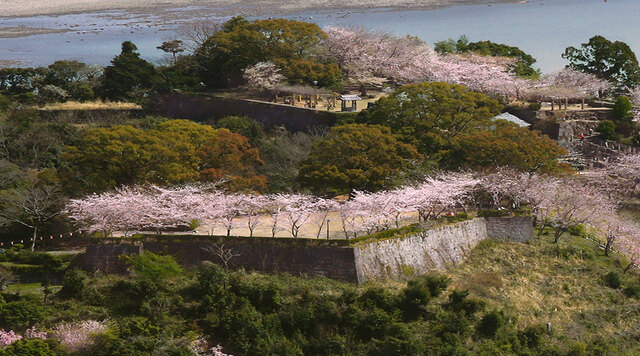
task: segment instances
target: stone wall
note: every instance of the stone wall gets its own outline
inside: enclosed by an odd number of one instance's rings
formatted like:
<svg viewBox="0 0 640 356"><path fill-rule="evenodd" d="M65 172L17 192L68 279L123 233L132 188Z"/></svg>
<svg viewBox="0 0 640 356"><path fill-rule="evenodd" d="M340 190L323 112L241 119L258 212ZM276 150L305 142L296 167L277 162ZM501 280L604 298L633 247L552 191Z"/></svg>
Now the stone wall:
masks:
<svg viewBox="0 0 640 356"><path fill-rule="evenodd" d="M315 128L332 125L341 113L330 112L254 100L229 98L219 96L202 94L198 95L189 95L173 92L153 99L154 106L153 110L164 116L179 119L188 119L197 121L214 120L227 116L248 116L268 127L279 126L284 126L290 131L309 131Z"/></svg>
<svg viewBox="0 0 640 356"><path fill-rule="evenodd" d="M355 247L355 254L359 283L371 279L385 279L402 277L412 274L417 274L436 269L445 269L454 266L463 261L469 251L479 242L487 238L487 232L484 219L479 218L437 228L418 233L404 237L372 242Z"/></svg>
<svg viewBox="0 0 640 356"><path fill-rule="evenodd" d="M479 218L439 227L409 235L376 241L365 241L354 244L347 240L316 240L310 239L247 237L146 236L140 239L103 239L101 244L88 246L80 266L91 271L96 269L108 273L120 273L126 271L125 267L117 257L120 254L141 253L142 249L153 252L166 252L176 257L180 264L191 266L207 260L220 264L224 263L210 248L222 247L235 255L228 263L229 268L241 268L270 273L287 273L297 276L320 276L353 283L360 283L372 279L402 278L435 269L444 269L462 262L477 243L489 237L505 240L522 242L533 238L532 217L498 217L494 218Z"/></svg>
<svg viewBox="0 0 640 356"><path fill-rule="evenodd" d="M97 269L106 273L120 273L126 270L124 264L117 259L117 255L125 253L139 253L137 249L158 253L168 253L175 257L181 265L193 266L205 261L223 264L221 258L211 251L216 247L221 247L235 255L228 262L229 267L235 269L241 268L271 273L287 273L298 276L322 276L338 280L355 283L357 279L353 250L342 241L330 240L316 240L285 238L236 237L146 236L141 239L102 239L101 244L88 246L86 252L82 260L81 267L88 270ZM133 249L128 251L127 246Z"/></svg>
<svg viewBox="0 0 640 356"><path fill-rule="evenodd" d="M143 248L142 244L136 244L129 243L125 244L96 244L87 246L85 252L79 259L74 261L74 265L83 269L90 271L98 271L104 273L122 273L126 272L126 266L119 258L120 255L131 254L140 254L143 252Z"/></svg>
<svg viewBox="0 0 640 356"><path fill-rule="evenodd" d="M516 216L514 217L485 217L486 232L488 237L491 238L506 241L511 241L522 242L533 241L535 238L533 227L532 218L529 216Z"/></svg>

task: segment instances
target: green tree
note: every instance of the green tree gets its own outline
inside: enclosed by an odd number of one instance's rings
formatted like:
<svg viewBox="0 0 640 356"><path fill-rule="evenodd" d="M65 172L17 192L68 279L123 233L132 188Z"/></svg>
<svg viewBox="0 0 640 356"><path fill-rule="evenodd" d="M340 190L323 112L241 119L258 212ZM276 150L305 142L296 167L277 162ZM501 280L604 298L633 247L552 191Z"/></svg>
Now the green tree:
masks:
<svg viewBox="0 0 640 356"><path fill-rule="evenodd" d="M72 142L79 136L78 128L66 123L52 121L41 119L39 111L30 109L15 110L6 118L0 118L0 159L5 159L21 167L38 170L50 167L56 167L59 163L58 157L64 147L65 143Z"/></svg>
<svg viewBox="0 0 640 356"><path fill-rule="evenodd" d="M222 30L209 37L195 52L195 56L202 70L202 79L208 86L219 87L241 79L242 69L259 62L274 61L278 59L288 60L309 58L317 49L320 42L326 35L317 24L285 19L275 19L248 21L242 18L236 17L225 23Z"/></svg>
<svg viewBox="0 0 640 356"><path fill-rule="evenodd" d="M247 138L224 129L216 130L207 125L202 125L186 120L170 120L158 124L155 129L145 130L126 125L121 125L108 128L96 128L88 130L76 144L67 146L61 156L63 167L61 174L68 190L76 194L84 192L98 192L122 185L149 183L164 185L177 184L205 179L227 179L238 184L238 190L245 185L239 181L246 179L260 186L264 185L264 178L255 175L256 167L262 163L257 149L251 146Z"/></svg>
<svg viewBox="0 0 640 356"><path fill-rule="evenodd" d="M111 65L105 68L100 90L102 97L114 100L129 100L135 98L141 92L152 88L157 81L157 72L153 65L141 58L136 46L132 43L127 41L122 43L122 50L120 54L112 59Z"/></svg>
<svg viewBox="0 0 640 356"><path fill-rule="evenodd" d="M45 83L59 87L65 90L71 98L78 100L89 100L94 98L94 87L96 86L100 71L95 66L88 66L84 63L72 60L59 60L48 66L48 71Z"/></svg>
<svg viewBox="0 0 640 356"><path fill-rule="evenodd" d="M148 134L144 131L127 125L120 125L109 128L98 128L87 130L81 140L73 145L67 146L60 157L64 167L61 172L69 190L78 193L103 191L121 185L140 183L147 181L157 183L164 181L164 177L157 172L158 160L173 162L178 162L180 153L168 149L162 139ZM184 163L180 163L175 169L183 170Z"/></svg>
<svg viewBox="0 0 640 356"><path fill-rule="evenodd" d="M237 133L249 139L252 143L256 144L265 137L264 128L262 124L246 116L227 116L216 121L215 126L218 128L225 128L232 132Z"/></svg>
<svg viewBox="0 0 640 356"><path fill-rule="evenodd" d="M163 91L168 91L176 89L187 91L196 91L202 88L199 72L200 68L198 63L193 55L181 55L171 65L167 66L159 67L158 71L161 81L157 86L158 90Z"/></svg>
<svg viewBox="0 0 640 356"><path fill-rule="evenodd" d="M490 99L484 94L473 92L462 86L439 82L430 82L403 86L389 96L381 99L373 109L362 111L358 118L357 122L388 126L401 141L416 146L419 152L427 156L434 155L450 144L451 140L458 136L486 128L491 125L491 118L499 113L500 107L497 101Z"/></svg>
<svg viewBox="0 0 640 356"><path fill-rule="evenodd" d="M580 48L567 47L561 57L570 61L568 66L586 73L593 74L602 79L609 80L618 92L625 92L636 87L640 82L640 68L635 54L626 43L619 41L612 42L601 36L594 36L586 43L582 43Z"/></svg>
<svg viewBox="0 0 640 356"><path fill-rule="evenodd" d="M314 80L317 86L322 87L328 87L340 82L342 77L342 72L338 66L334 63L324 64L312 60L298 59L293 59L285 61L280 61L280 65L282 69L282 73L288 80L291 84L298 84L313 85Z"/></svg>
<svg viewBox="0 0 640 356"><path fill-rule="evenodd" d="M177 59L177 54L185 51L183 44L183 41L179 40L170 40L172 41L167 41L163 42L160 46L156 47L166 53L171 53L173 58L173 63L175 63Z"/></svg>
<svg viewBox="0 0 640 356"><path fill-rule="evenodd" d="M506 57L516 59L516 62L511 66L510 70L516 75L527 78L538 78L541 72L537 69L533 68L533 64L537 61L534 57L517 47L496 43L489 41L469 42L465 36L461 36L457 41L451 40L437 42L434 47L435 51L442 54L447 53L458 53L473 52L487 56Z"/></svg>
<svg viewBox="0 0 640 356"><path fill-rule="evenodd" d="M326 138L315 143L307 160L302 163L299 174L299 180L303 185L318 193L346 193L355 189L373 191L394 186L398 184L403 173L415 167L422 157L412 145L401 143L392 136L389 128L376 125L351 124L333 127Z"/></svg>
<svg viewBox="0 0 640 356"><path fill-rule="evenodd" d="M617 133L626 136L630 136L634 134L638 129L637 124L633 120L634 116L633 105L631 101L628 97L624 96L619 96L616 100L612 111Z"/></svg>
<svg viewBox="0 0 640 356"><path fill-rule="evenodd" d="M503 166L508 166L522 171L550 173L556 172L561 168L556 160L567 153L565 149L558 146L556 142L545 135L541 135L538 131L533 131L526 128L506 126L490 131L481 131L457 137L453 142L451 148L445 155L442 162L444 166L451 169L466 168L491 168Z"/></svg>
<svg viewBox="0 0 640 356"><path fill-rule="evenodd" d="M600 135L601 138L605 140L617 140L619 137L616 131L616 125L613 121L609 120L602 120L598 125L596 129L596 130Z"/></svg>
<svg viewBox="0 0 640 356"><path fill-rule="evenodd" d="M138 255L122 255L120 258L131 267L134 272L140 276L154 283L158 283L165 279L182 274L182 270L175 258L169 255L159 255L149 252L145 252Z"/></svg>

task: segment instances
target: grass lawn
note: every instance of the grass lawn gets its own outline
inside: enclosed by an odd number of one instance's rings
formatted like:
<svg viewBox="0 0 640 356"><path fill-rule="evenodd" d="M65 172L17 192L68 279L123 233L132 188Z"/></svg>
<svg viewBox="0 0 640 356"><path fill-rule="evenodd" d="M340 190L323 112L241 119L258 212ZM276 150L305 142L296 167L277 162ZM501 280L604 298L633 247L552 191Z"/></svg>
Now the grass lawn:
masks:
<svg viewBox="0 0 640 356"><path fill-rule="evenodd" d="M27 284L11 284L6 287L5 292L8 293L15 293L20 295L43 296L41 283L29 283ZM52 285L51 288L55 294L57 292L63 287L60 285Z"/></svg>

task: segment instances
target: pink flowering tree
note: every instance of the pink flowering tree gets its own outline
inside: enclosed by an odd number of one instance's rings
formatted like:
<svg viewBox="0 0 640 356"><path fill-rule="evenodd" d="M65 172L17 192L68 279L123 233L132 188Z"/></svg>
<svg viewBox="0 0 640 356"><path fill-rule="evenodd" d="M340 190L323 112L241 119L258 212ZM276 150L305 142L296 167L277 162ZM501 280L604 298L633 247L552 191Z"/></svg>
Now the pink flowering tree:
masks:
<svg viewBox="0 0 640 356"><path fill-rule="evenodd" d="M253 237L254 231L263 221L264 214L268 213L269 205L269 198L261 195L247 195L245 196L240 196L239 209L241 217L245 218L246 225L250 232L250 237Z"/></svg>
<svg viewBox="0 0 640 356"><path fill-rule="evenodd" d="M307 222L314 212L314 198L310 196L295 194L280 194L275 199L280 207L278 214L277 221L280 221L283 226L286 226L291 235L296 238L299 237L300 228Z"/></svg>
<svg viewBox="0 0 640 356"><path fill-rule="evenodd" d="M6 332L4 329L0 330L0 347L5 347L10 345L17 341L22 339L22 335L16 334L13 330L7 331Z"/></svg>
<svg viewBox="0 0 640 356"><path fill-rule="evenodd" d="M106 323L93 320L85 320L87 321L68 323L63 323L59 324L52 329L51 335L58 339L62 345L66 346L70 351L81 351L87 349L92 343L91 336L105 332L108 327Z"/></svg>
<svg viewBox="0 0 640 356"><path fill-rule="evenodd" d="M310 207L312 214L307 222L316 228L316 238L319 239L323 229L327 223L329 214L332 212L337 210L339 203L335 201L330 199L316 198L312 203Z"/></svg>
<svg viewBox="0 0 640 356"><path fill-rule="evenodd" d="M250 88L262 90L270 90L274 89L279 85L286 81L286 77L280 73L280 69L272 62L260 62L248 67L243 72L243 77L246 82L246 86Z"/></svg>
<svg viewBox="0 0 640 356"><path fill-rule="evenodd" d="M450 83L464 85L474 90L507 97L517 97L528 85L528 81L516 77L510 71L511 59L471 54L459 55L455 54L439 55L426 43L415 37L397 37L383 32L370 32L360 28L328 27L324 29L328 36L324 43L327 52L331 59L336 60L343 71L349 79L359 84L379 86L388 81L401 85L429 81L442 81Z"/></svg>

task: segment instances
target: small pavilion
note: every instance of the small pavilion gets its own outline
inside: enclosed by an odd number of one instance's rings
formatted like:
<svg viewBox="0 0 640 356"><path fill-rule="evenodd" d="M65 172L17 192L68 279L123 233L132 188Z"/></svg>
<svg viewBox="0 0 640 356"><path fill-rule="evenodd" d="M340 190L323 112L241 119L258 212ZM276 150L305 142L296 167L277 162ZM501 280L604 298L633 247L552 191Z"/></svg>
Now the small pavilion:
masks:
<svg viewBox="0 0 640 356"><path fill-rule="evenodd" d="M363 100L358 95L352 94L348 94L346 95L342 95L340 96L341 104L341 111L346 112L353 112L357 111L357 101ZM347 102L351 102L350 108L349 106L348 106Z"/></svg>

